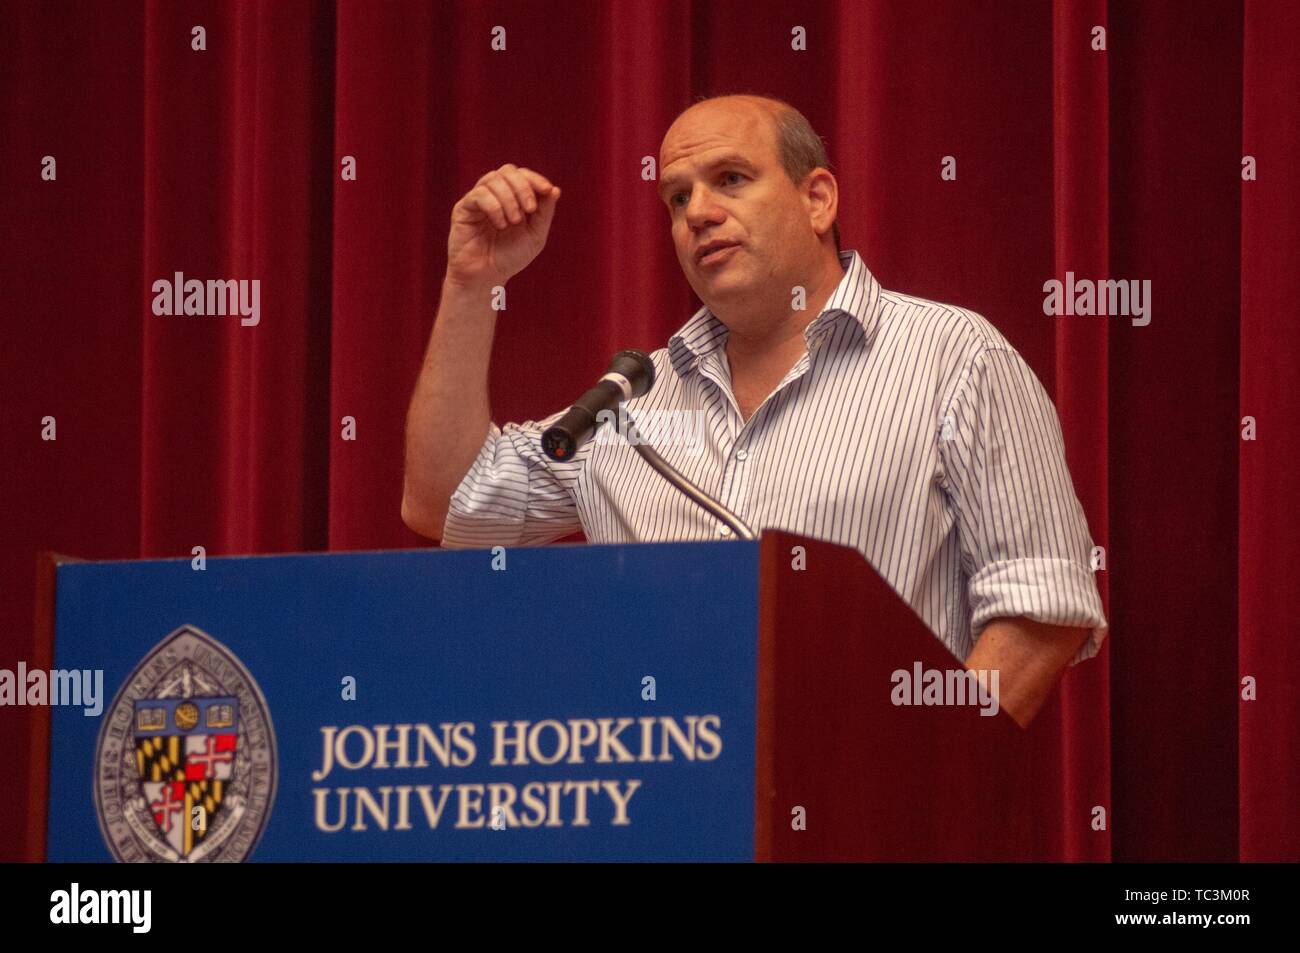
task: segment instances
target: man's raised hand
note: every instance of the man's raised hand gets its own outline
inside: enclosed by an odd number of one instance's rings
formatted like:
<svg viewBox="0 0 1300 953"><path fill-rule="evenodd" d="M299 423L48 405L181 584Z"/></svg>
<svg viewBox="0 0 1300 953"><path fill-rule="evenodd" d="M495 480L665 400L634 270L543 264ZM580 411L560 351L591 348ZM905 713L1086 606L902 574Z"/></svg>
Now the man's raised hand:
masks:
<svg viewBox="0 0 1300 953"><path fill-rule="evenodd" d="M445 280L463 287L487 288L502 284L527 266L544 247L561 190L539 173L508 163L486 174L453 206L448 244L448 262Z"/></svg>

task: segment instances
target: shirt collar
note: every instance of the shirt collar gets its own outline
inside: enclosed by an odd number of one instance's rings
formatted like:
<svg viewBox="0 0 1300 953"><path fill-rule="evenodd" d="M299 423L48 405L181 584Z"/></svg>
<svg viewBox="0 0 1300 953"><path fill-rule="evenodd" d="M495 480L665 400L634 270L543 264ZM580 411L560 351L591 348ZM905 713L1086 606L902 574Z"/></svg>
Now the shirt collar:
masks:
<svg viewBox="0 0 1300 953"><path fill-rule="evenodd" d="M871 339L878 320L876 313L881 291L879 283L867 268L856 250L847 250L839 253L840 262L845 271L843 278L818 315L804 330L805 342L810 344L823 333L826 326L845 313L862 325L867 341ZM679 375L685 374L695 363L724 345L729 329L704 305L669 340L670 359Z"/></svg>

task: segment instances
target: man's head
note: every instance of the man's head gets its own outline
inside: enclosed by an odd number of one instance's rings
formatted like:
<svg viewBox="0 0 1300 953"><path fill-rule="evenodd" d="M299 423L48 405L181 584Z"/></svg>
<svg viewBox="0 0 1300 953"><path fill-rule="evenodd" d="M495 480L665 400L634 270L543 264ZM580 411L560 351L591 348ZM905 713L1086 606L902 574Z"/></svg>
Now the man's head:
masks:
<svg viewBox="0 0 1300 953"><path fill-rule="evenodd" d="M753 95L731 95L699 101L677 117L664 137L659 156L660 193L671 217L673 239L680 264L692 287L709 308L737 313L749 307L770 308L767 297L779 296L788 302L792 286L806 282L827 267L827 255L838 264L837 184L829 169L824 145L800 112L782 101ZM716 241L736 246L715 256L701 258L700 252Z"/></svg>

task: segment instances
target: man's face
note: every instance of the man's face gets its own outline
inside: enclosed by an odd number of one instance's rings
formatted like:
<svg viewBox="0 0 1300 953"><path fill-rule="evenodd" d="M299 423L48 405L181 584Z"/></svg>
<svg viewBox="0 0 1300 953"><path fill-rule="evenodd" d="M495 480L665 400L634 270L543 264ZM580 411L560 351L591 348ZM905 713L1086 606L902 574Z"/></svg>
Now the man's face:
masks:
<svg viewBox="0 0 1300 953"><path fill-rule="evenodd" d="M772 119L764 109L742 100L721 100L702 103L682 114L668 130L660 151L660 195L669 210L674 246L683 271L699 298L713 310L724 309L736 314L738 306L764 304L764 297L789 297L787 286L815 257L818 245L809 218L809 207L799 189L789 179L779 162ZM700 251L713 242L730 242L734 246L702 257Z"/></svg>

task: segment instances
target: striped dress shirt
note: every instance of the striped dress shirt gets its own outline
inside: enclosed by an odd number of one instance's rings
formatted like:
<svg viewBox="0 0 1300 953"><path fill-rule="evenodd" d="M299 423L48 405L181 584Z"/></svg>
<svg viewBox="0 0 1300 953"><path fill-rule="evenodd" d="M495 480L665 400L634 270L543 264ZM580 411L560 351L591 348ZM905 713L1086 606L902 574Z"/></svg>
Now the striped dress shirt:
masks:
<svg viewBox="0 0 1300 953"><path fill-rule="evenodd" d="M724 346L729 330L704 306L652 357L657 378L650 392L625 404L628 412L667 460L753 527L780 529L857 548L960 661L967 658L981 629L994 618L1024 616L1041 622L1092 629L1074 662L1096 655L1107 627L1091 566L1092 541L1065 462L1061 430L1054 406L1030 368L994 326L976 312L883 289L854 250L839 254L846 274L818 316L804 329L805 352L749 420L743 420L733 395ZM592 543L727 539L731 531L664 481L608 423L567 462L553 462L541 450L540 435L564 410L542 420L491 426L478 456L451 499L441 545L451 548L544 544L581 529Z"/></svg>

